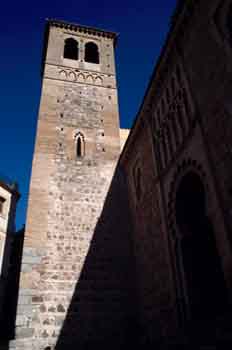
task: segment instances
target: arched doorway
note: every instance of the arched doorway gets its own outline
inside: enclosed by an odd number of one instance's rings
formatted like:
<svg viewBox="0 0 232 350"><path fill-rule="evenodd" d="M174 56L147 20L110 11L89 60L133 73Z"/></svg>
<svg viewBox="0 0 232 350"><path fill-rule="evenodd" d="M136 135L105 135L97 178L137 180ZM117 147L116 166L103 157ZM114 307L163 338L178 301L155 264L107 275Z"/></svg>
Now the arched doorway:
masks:
<svg viewBox="0 0 232 350"><path fill-rule="evenodd" d="M189 309L191 319L199 320L206 319L221 313L226 304L226 289L220 259L218 253L214 234L213 227L207 215L206 206L206 200L205 189L200 176L192 171L189 171L182 179L178 187L176 195L175 210L176 220L180 236L179 244L183 270L183 274L186 288L187 302Z"/></svg>

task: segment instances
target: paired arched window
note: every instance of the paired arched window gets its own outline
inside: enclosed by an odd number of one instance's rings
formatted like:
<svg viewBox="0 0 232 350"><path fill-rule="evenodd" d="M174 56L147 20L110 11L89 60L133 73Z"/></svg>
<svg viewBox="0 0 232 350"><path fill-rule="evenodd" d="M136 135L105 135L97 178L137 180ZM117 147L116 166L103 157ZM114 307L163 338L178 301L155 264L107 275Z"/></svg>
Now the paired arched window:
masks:
<svg viewBox="0 0 232 350"><path fill-rule="evenodd" d="M74 60L78 60L79 58L79 45L77 41L75 39L71 38L67 38L64 44L64 48L63 57L69 59ZM100 61L99 56L99 50L97 45L93 42L87 42L85 46L85 54L84 61L90 63L99 64Z"/></svg>
<svg viewBox="0 0 232 350"><path fill-rule="evenodd" d="M99 52L98 47L95 43L91 42L87 42L85 46L85 61L91 63L99 64Z"/></svg>
<svg viewBox="0 0 232 350"><path fill-rule="evenodd" d="M76 143L76 157L79 158L84 157L85 153L85 144L84 135L80 133L78 133L78 135L77 133L75 137Z"/></svg>
<svg viewBox="0 0 232 350"><path fill-rule="evenodd" d="M75 39L71 38L69 38L65 40L64 51L63 57L68 59L77 60L78 60L79 56L79 50L78 43Z"/></svg>

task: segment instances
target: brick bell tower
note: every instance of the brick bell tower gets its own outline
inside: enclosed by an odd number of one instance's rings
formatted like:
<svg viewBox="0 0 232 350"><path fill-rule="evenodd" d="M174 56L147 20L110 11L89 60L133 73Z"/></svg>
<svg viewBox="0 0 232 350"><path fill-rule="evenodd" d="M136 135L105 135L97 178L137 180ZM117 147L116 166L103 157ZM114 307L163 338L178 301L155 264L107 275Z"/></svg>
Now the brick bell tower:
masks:
<svg viewBox="0 0 232 350"><path fill-rule="evenodd" d="M114 57L114 49L116 41L116 34L98 29L52 20L48 20L45 35L42 80L42 89L32 170L26 228L25 239L16 325L16 340L12 342L12 348L21 349L47 349L62 348L63 343L70 342L69 349L85 344L87 339L92 339L92 344L97 343L103 321L99 314L102 309L92 313L95 300L91 297L83 307L82 298L86 301L94 284L102 282L81 278L95 230L113 175L120 151L118 106ZM72 335L60 340L65 323ZM70 308L77 287L78 292L72 310ZM69 325L69 321L76 312L75 321ZM100 269L104 270L105 262L101 261ZM108 327L110 318L104 317ZM93 276L96 268L98 261L91 272ZM69 340L75 335L75 341ZM109 312L110 301L107 307ZM76 285L80 284L79 290Z"/></svg>

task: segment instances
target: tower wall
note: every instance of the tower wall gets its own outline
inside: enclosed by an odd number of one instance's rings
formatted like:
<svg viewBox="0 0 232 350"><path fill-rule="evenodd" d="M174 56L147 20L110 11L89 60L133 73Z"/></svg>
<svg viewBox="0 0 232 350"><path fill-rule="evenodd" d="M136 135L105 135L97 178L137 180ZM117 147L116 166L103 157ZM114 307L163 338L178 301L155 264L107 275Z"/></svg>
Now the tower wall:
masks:
<svg viewBox="0 0 232 350"><path fill-rule="evenodd" d="M20 285L20 292L16 323L16 340L11 343L12 348L26 348L43 349L48 345L64 348L69 344L71 348L86 346L90 344L116 341L115 345L124 341L125 329L125 321L127 317L129 280L128 273L129 264L127 227L120 233L116 231L116 221L120 219L116 207L124 202L122 196L118 198L113 186L123 187L123 178L119 171L114 173L120 150L117 92L114 63L114 45L115 35L97 30L51 21L47 25L42 89L32 170ZM75 39L78 43L79 49L78 61L64 58L64 43L67 38ZM85 44L90 41L98 45L100 64L85 62ZM82 149L81 156L77 154L77 139L81 135Z"/></svg>

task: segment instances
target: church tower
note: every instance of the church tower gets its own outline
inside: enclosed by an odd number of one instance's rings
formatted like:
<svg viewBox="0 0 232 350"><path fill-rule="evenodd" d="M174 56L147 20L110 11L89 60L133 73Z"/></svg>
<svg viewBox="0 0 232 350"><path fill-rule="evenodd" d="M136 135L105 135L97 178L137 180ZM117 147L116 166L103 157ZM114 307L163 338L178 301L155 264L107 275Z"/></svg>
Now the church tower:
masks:
<svg viewBox="0 0 232 350"><path fill-rule="evenodd" d="M112 311L113 296L104 295L103 282L119 283L120 277L106 274L106 266L113 258L106 253L101 254L101 259L95 257L95 251L103 250L107 245L107 238L101 233L97 244L95 240L97 226L106 225L100 218L107 193L108 193L120 151L118 106L114 57L114 49L117 37L115 33L49 19L46 25L42 77L42 89L32 170L22 266L20 289L16 323L16 348L32 349L43 349L66 348L65 344L70 341L69 348L82 348L87 341L96 344L103 329L111 327L115 329L115 324L110 326L110 322L122 322L118 317L116 321L117 312L116 307L109 318L103 313ZM108 302L104 311L101 302L97 309L96 303L100 301ZM68 329L69 335L62 338L64 329ZM100 290L97 296L93 296L93 288ZM86 267L90 273L86 279ZM105 330L105 336L111 334Z"/></svg>

